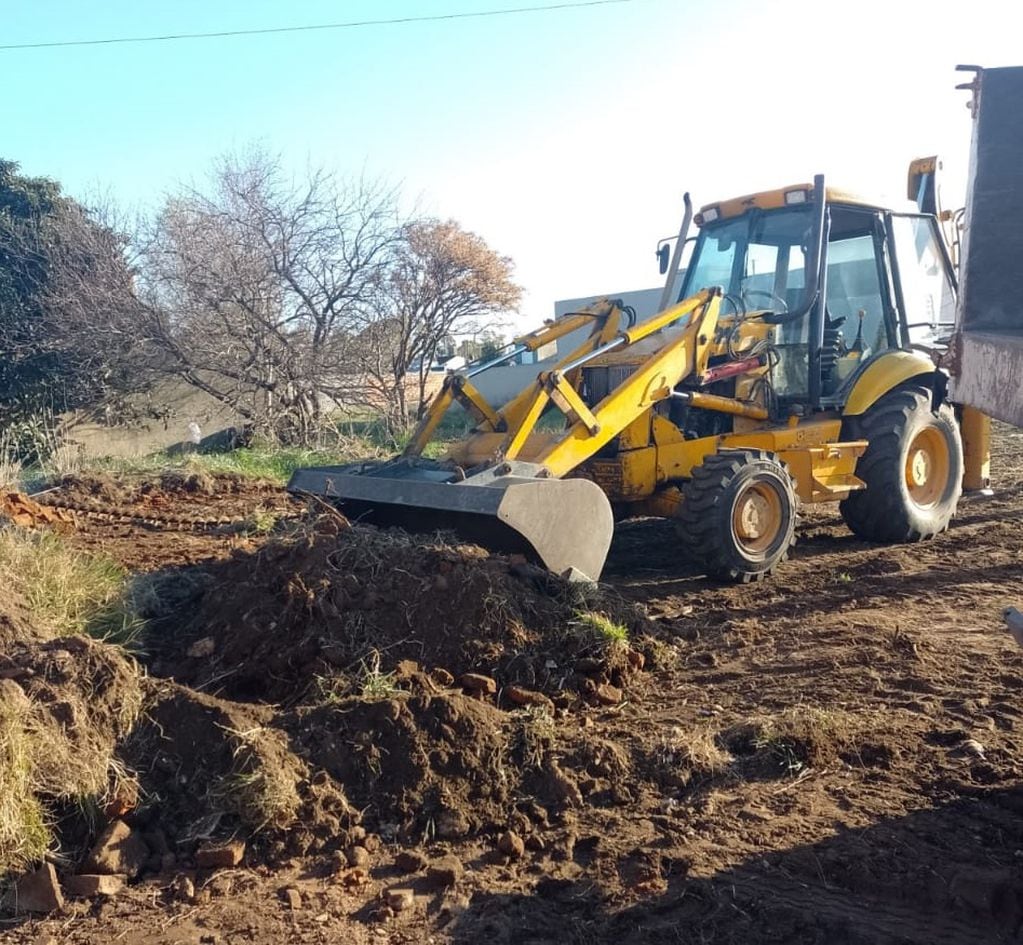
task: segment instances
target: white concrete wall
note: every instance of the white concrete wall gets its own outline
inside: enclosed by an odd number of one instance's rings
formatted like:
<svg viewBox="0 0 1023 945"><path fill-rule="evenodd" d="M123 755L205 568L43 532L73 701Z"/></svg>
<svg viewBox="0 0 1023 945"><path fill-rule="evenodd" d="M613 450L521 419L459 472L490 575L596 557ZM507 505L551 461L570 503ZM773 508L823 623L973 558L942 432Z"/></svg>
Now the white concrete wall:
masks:
<svg viewBox="0 0 1023 945"><path fill-rule="evenodd" d="M498 407L508 402L534 380L541 371L549 369L583 342L589 333L585 328L559 339L556 345L556 353L534 364L499 366L475 377L472 382L492 405ZM621 292L612 292L571 299L555 301L555 317L579 310L603 298L619 299L636 310L637 320L641 322L657 313L662 287Z"/></svg>

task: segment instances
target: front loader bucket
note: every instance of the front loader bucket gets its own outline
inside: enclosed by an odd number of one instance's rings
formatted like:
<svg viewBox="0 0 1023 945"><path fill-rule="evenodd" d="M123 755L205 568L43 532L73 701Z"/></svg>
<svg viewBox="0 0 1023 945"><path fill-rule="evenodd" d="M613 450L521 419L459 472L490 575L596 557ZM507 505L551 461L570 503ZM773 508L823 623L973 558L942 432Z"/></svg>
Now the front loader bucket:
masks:
<svg viewBox="0 0 1023 945"><path fill-rule="evenodd" d="M606 494L593 482L580 479L543 479L513 474L526 464L516 464L512 474L500 475L493 469L456 482L449 471L397 464L355 473L351 467L322 467L296 470L287 488L291 493L316 495L336 505L351 519L414 531L453 530L464 538L496 551L519 552L538 560L552 572L562 574L573 568L593 581L599 579L613 534L613 515Z"/></svg>

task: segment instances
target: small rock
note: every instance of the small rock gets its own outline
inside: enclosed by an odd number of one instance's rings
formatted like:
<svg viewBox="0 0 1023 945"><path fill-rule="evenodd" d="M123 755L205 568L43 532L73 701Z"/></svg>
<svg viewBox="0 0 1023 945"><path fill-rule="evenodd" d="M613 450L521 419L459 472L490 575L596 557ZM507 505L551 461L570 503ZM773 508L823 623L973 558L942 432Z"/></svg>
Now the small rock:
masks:
<svg viewBox="0 0 1023 945"><path fill-rule="evenodd" d="M532 832L532 824L528 816L520 811L513 811L508 818L508 829L524 836Z"/></svg>
<svg viewBox="0 0 1023 945"><path fill-rule="evenodd" d="M523 839L511 829L501 834L498 840L498 847L501 852L513 859L518 859L522 857L524 853L525 847Z"/></svg>
<svg viewBox="0 0 1023 945"><path fill-rule="evenodd" d="M575 807L580 807L583 803L583 796L576 782L564 772L560 768L556 763L550 762L548 766L548 772L555 795L561 801Z"/></svg>
<svg viewBox="0 0 1023 945"><path fill-rule="evenodd" d="M104 807L104 814L109 818L120 818L137 808L139 800L139 788L138 783L132 780L121 780L112 796L108 799Z"/></svg>
<svg viewBox="0 0 1023 945"><path fill-rule="evenodd" d="M515 685L505 687L505 693L509 701L517 705L541 707L553 712L554 706L552 700L544 694Z"/></svg>
<svg viewBox="0 0 1023 945"><path fill-rule="evenodd" d="M479 674L471 673L465 673L459 679L459 684L466 690L473 693L491 695L497 692L497 683L493 678Z"/></svg>
<svg viewBox="0 0 1023 945"><path fill-rule="evenodd" d="M431 675L434 681L439 685L443 687L454 685L454 676L447 670L440 667L436 667L431 671Z"/></svg>
<svg viewBox="0 0 1023 945"><path fill-rule="evenodd" d="M190 902L194 900L196 892L194 882L188 875L182 874L175 881L173 885L174 894L178 898Z"/></svg>
<svg viewBox="0 0 1023 945"><path fill-rule="evenodd" d="M609 706L618 705L622 700L622 690L608 683L603 683L597 686L593 694L594 699L600 704Z"/></svg>
<svg viewBox="0 0 1023 945"><path fill-rule="evenodd" d="M640 671L644 669L646 660L644 654L635 650L629 650L627 654L627 659L630 665L635 669Z"/></svg>
<svg viewBox="0 0 1023 945"><path fill-rule="evenodd" d="M143 839L122 820L113 820L98 838L83 865L85 873L116 875L123 874L131 878L137 877L142 870L149 856L149 850Z"/></svg>
<svg viewBox="0 0 1023 945"><path fill-rule="evenodd" d="M385 900L388 906L396 913L409 910L414 906L415 898L413 890L408 888L394 888L387 891L385 896Z"/></svg>
<svg viewBox="0 0 1023 945"><path fill-rule="evenodd" d="M352 868L344 872L340 877L341 882L347 887L356 887L365 885L369 882L370 876L367 870L360 868Z"/></svg>
<svg viewBox="0 0 1023 945"><path fill-rule="evenodd" d="M961 749L966 753L972 756L983 759L985 758L985 748L977 739L969 738L961 743Z"/></svg>
<svg viewBox="0 0 1023 945"><path fill-rule="evenodd" d="M122 875L106 874L79 874L64 878L64 888L68 895L77 898L92 898L98 896L113 897L122 891L126 881L126 877Z"/></svg>
<svg viewBox="0 0 1023 945"><path fill-rule="evenodd" d="M350 866L353 867L363 868L369 866L371 858L369 852L364 846L356 845L352 845L346 852L346 857Z"/></svg>
<svg viewBox="0 0 1023 945"><path fill-rule="evenodd" d="M461 863L455 856L446 856L432 863L427 869L427 879L432 885L440 887L450 887L456 885L462 876L464 871Z"/></svg>
<svg viewBox="0 0 1023 945"><path fill-rule="evenodd" d="M586 574L573 566L565 570L560 576L565 580L571 583L586 584L596 587L596 583Z"/></svg>
<svg viewBox="0 0 1023 945"><path fill-rule="evenodd" d="M15 913L48 913L64 908L64 897L53 865L47 862L35 871L21 875L4 897L3 905Z"/></svg>
<svg viewBox="0 0 1023 945"><path fill-rule="evenodd" d="M471 829L471 825L467 817L462 811L448 808L441 811L436 818L436 834L443 839L453 839L464 837Z"/></svg>
<svg viewBox="0 0 1023 945"><path fill-rule="evenodd" d="M420 668L418 662L410 659L399 660L395 667L394 673L396 678L400 680L406 680L411 678L420 672Z"/></svg>
<svg viewBox="0 0 1023 945"><path fill-rule="evenodd" d="M246 846L244 841L240 839L234 839L224 842L207 842L202 844L197 851L195 857L196 865L202 869L228 868L237 866L241 863L245 853Z"/></svg>
<svg viewBox="0 0 1023 945"><path fill-rule="evenodd" d="M348 836L352 844L360 844L367 836L366 828L360 825L351 827L348 833Z"/></svg>
<svg viewBox="0 0 1023 945"><path fill-rule="evenodd" d="M215 652L216 646L214 638L208 636L195 641L186 651L186 655L190 658L203 658L211 656Z"/></svg>
<svg viewBox="0 0 1023 945"><path fill-rule="evenodd" d="M363 839L361 845L371 854L378 852L381 846L381 840L378 834L367 834Z"/></svg>
<svg viewBox="0 0 1023 945"><path fill-rule="evenodd" d="M300 892L297 888L292 886L283 888L280 892L281 897L289 908L294 912L302 908L302 896Z"/></svg>
<svg viewBox="0 0 1023 945"><path fill-rule="evenodd" d="M405 873L415 873L426 869L429 864L429 860L423 853L413 850L403 850L396 855L395 860L395 867Z"/></svg>

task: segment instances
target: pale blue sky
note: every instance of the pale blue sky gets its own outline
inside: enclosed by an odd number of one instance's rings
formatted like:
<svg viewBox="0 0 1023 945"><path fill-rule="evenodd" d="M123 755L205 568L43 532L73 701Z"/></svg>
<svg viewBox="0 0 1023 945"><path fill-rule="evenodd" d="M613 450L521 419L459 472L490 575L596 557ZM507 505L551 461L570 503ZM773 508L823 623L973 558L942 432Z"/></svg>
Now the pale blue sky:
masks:
<svg viewBox="0 0 1023 945"><path fill-rule="evenodd" d="M348 173L366 172L400 184L407 199L440 216L453 216L514 259L525 289L524 322L550 315L553 299L656 285L655 241L677 230L682 192L689 188L698 203L827 174L832 183L902 196L908 159L938 150L945 157L952 191L964 167L970 127L954 64L1023 65L1023 4L1006 0L959 2L754 0L636 0L632 3L502 17L292 34L142 44L0 52L4 97L3 157L20 162L25 172L55 177L74 195L101 189L128 203L152 203L179 181L200 178L215 155L260 141L299 169L308 161ZM3 0L2 43L266 27L497 9L548 0L260 0Z"/></svg>

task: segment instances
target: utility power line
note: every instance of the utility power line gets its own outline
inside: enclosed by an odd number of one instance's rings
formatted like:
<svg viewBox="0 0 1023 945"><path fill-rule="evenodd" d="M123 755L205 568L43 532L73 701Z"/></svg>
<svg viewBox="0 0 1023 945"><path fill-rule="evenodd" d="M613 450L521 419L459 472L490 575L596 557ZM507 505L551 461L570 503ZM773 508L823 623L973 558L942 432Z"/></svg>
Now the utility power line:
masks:
<svg viewBox="0 0 1023 945"><path fill-rule="evenodd" d="M570 0L572 1L539 6L530 6L482 11L417 16L283 27L248 29L91 39L5 44L0 44L0 51L142 43L292 33L432 22L538 13L638 2L641 0Z"/></svg>

